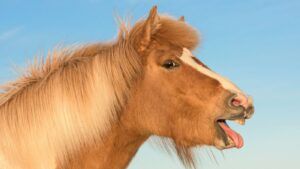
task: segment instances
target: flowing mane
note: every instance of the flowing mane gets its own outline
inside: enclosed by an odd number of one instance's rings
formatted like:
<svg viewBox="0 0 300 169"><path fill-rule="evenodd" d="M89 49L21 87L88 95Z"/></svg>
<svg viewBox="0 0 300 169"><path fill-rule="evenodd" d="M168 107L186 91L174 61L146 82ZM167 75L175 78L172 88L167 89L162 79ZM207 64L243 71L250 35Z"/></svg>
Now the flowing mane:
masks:
<svg viewBox="0 0 300 169"><path fill-rule="evenodd" d="M0 96L0 106L1 106L19 94L24 90L30 86L35 85L39 82L39 86L46 82L50 77L55 76L60 76L63 69L70 69L74 68L79 65L92 60L96 57L101 57L100 62L105 62L106 59L112 59L111 61L113 62L118 59L122 62L127 61L125 57L113 57L117 50L126 50L125 48L125 42L117 41L118 42L103 44L99 43L70 48L60 49L54 51L44 58L43 57L35 59L33 64L29 66L28 70L17 80L8 84L1 86L1 90L3 91ZM82 69L81 71L87 71L89 70ZM123 55L123 53L119 53L119 55ZM105 66L111 66L109 65L102 65ZM123 49L119 49L123 47Z"/></svg>
<svg viewBox="0 0 300 169"><path fill-rule="evenodd" d="M77 49L71 49L55 52L48 56L45 61L38 61L31 66L27 74L23 75L20 79L7 85L3 88L5 92L1 94L0 103L0 115L1 138L6 138L0 141L1 151L6 150L13 155L17 150L21 157L29 152L27 148L31 147L32 156L38 161L47 158L55 158L66 155L65 153L75 150L80 146L88 141L95 140L99 141L101 134L108 130L111 122L117 118L117 114L123 106L128 96L131 85L141 72L141 68L140 59L125 41L119 39L116 43L108 44L96 44L84 46ZM39 152L44 152L49 157L43 157ZM6 147L7 141L14 147ZM16 161L16 156L11 158ZM33 146L36 150L32 149Z"/></svg>

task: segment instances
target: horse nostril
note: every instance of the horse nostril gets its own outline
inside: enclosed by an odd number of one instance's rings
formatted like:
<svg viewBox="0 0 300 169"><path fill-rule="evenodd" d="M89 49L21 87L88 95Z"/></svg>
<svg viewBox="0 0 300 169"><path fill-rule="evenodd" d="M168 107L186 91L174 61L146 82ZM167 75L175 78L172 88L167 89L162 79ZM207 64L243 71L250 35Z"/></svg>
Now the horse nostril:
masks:
<svg viewBox="0 0 300 169"><path fill-rule="evenodd" d="M228 101L228 105L232 108L236 108L240 106L241 105L241 101L238 97L237 94L233 94L229 99Z"/></svg>
<svg viewBox="0 0 300 169"><path fill-rule="evenodd" d="M236 98L233 98L231 101L231 105L235 106L236 107L240 106L241 105L241 101Z"/></svg>
<svg viewBox="0 0 300 169"><path fill-rule="evenodd" d="M234 94L229 98L229 102L228 105L233 108L242 107L245 109L247 109L249 106L248 98L244 95L240 93L236 94Z"/></svg>

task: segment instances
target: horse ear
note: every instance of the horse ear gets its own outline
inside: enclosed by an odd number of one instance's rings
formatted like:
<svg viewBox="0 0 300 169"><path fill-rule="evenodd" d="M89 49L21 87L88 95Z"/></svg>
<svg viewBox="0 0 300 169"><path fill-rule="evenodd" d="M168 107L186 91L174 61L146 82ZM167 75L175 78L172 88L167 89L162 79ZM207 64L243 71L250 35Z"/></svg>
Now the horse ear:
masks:
<svg viewBox="0 0 300 169"><path fill-rule="evenodd" d="M180 21L185 22L185 18L186 17L182 16L177 20Z"/></svg>
<svg viewBox="0 0 300 169"><path fill-rule="evenodd" d="M159 21L159 17L157 13L157 6L154 6L150 11L148 17L144 23L142 30L142 32L140 42L139 51L142 52L146 50L149 46L151 41L151 36L153 36L157 30L158 30L160 26Z"/></svg>

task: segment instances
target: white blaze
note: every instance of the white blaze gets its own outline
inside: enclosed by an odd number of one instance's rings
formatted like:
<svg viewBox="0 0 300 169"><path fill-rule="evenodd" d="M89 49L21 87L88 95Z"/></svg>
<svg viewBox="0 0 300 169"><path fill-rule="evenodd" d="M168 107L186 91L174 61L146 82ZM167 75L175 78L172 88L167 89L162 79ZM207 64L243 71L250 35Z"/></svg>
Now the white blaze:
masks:
<svg viewBox="0 0 300 169"><path fill-rule="evenodd" d="M203 66L199 64L194 60L192 59L193 55L187 48L183 48L183 52L180 58L183 62L189 65L198 71L216 80L221 84L223 88L228 90L239 95L240 94L244 93L243 92L231 82L227 79L210 70Z"/></svg>

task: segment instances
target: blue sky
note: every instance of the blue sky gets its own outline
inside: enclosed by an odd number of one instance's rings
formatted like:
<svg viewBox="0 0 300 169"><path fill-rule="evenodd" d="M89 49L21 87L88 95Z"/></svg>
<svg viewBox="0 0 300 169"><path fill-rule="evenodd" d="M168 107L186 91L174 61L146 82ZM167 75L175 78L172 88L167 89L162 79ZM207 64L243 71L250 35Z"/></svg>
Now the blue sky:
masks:
<svg viewBox="0 0 300 169"><path fill-rule="evenodd" d="M0 0L0 83L14 79L18 74L14 72L15 67L24 67L28 61L35 56L41 55L59 44L67 46L77 43L93 42L112 39L116 36L117 26L113 17L117 14L124 16L132 16L133 20L146 15L151 6L158 5L160 12L169 14L177 17L184 15L189 23L202 32L203 44L195 51L199 59L221 74L226 76L237 84L245 91L254 97L256 112L253 118L244 127L232 124L233 128L243 134L245 141L245 147L240 150L226 150L222 154L212 149L218 160L218 164L209 158L206 150L200 150L201 163L198 165L203 169L280 169L285 168L294 169L299 168L300 146L300 112L298 107L300 98L300 1L294 0L258 0L240 1L228 0L224 1L218 0L205 1L201 0L188 1L180 0L175 1L167 0L163 1L135 0L111 1L97 0L76 0L70 1L64 0L40 1ZM157 148L154 144L145 143L130 165L128 169L184 169L178 160Z"/></svg>

